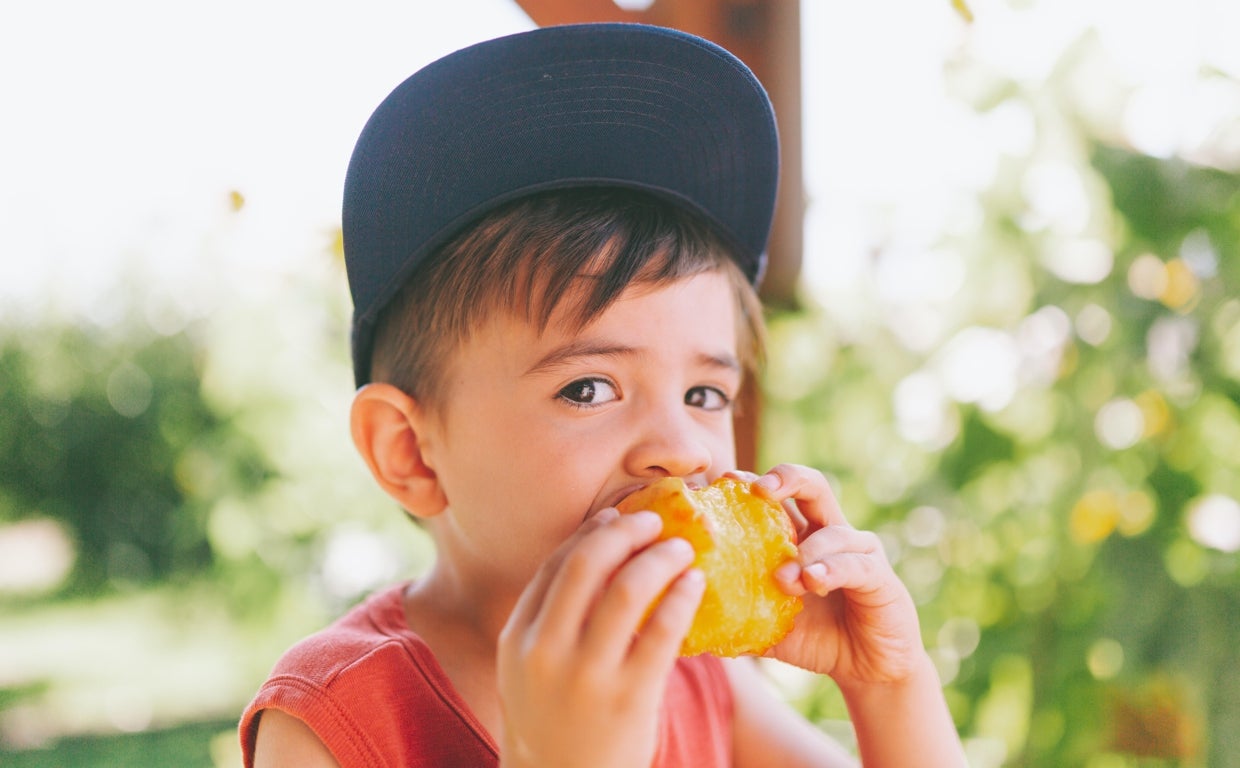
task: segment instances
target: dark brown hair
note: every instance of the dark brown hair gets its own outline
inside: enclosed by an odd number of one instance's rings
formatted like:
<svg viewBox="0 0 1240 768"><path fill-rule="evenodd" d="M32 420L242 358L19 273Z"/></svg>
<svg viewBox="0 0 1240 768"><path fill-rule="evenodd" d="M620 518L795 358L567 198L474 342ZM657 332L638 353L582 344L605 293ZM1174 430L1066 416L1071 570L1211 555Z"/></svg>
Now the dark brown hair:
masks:
<svg viewBox="0 0 1240 768"><path fill-rule="evenodd" d="M385 309L377 321L371 375L373 381L391 383L433 408L442 402L443 379L453 349L464 343L490 312L504 309L544 330L556 309L566 301L576 302L565 315L572 330L579 330L604 311L632 284L659 285L702 272L721 270L730 276L738 309L738 352L749 371L757 365L763 350L763 327L760 302L722 240L696 216L645 193L617 188L579 188L529 195L496 210L446 244L420 268Z"/></svg>

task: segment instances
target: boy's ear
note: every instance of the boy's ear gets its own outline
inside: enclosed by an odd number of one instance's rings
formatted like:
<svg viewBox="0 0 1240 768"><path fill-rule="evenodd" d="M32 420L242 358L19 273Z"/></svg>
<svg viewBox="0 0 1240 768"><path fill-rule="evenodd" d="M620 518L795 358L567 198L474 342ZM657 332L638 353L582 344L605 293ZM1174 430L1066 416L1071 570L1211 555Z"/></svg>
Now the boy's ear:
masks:
<svg viewBox="0 0 1240 768"><path fill-rule="evenodd" d="M373 383L360 388L354 396L350 415L351 431L355 446L381 488L411 514L420 518L436 516L446 508L447 502L434 470L427 462L423 449L425 434L426 415L421 405L413 398L391 384Z"/></svg>

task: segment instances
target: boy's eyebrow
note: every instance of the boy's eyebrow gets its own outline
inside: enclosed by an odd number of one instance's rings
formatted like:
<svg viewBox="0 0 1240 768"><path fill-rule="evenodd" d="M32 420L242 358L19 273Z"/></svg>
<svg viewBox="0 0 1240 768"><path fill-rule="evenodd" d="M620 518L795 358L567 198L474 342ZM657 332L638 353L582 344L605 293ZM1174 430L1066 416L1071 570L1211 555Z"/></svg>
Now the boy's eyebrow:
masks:
<svg viewBox="0 0 1240 768"><path fill-rule="evenodd" d="M526 370L525 375L547 372L578 358L597 357L619 357L640 354L639 348L621 344L616 344L579 339L568 342L553 349ZM735 354L726 353L701 353L697 355L698 362L705 367L720 369L731 372L739 372L742 368Z"/></svg>
<svg viewBox="0 0 1240 768"><path fill-rule="evenodd" d="M576 339L556 347L542 357L526 371L524 375L529 375L548 371L565 364L574 359L588 357L618 357L632 355L638 352L637 348L626 345L607 343L584 339Z"/></svg>
<svg viewBox="0 0 1240 768"><path fill-rule="evenodd" d="M698 355L699 363L707 367L725 370L731 372L739 373L742 367L737 357L730 353L723 353L717 354L703 353Z"/></svg>

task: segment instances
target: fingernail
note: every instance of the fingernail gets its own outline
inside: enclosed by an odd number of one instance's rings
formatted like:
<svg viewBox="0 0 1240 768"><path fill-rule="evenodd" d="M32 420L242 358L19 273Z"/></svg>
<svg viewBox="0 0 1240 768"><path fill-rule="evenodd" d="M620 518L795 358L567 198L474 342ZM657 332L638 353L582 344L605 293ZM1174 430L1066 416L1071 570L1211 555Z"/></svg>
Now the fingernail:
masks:
<svg viewBox="0 0 1240 768"><path fill-rule="evenodd" d="M778 567L774 572L774 576L777 581L788 582L794 581L798 578L800 570L799 564L794 561L790 561Z"/></svg>
<svg viewBox="0 0 1240 768"><path fill-rule="evenodd" d="M696 554L691 543L687 540L679 537L675 537L666 540L665 545L675 556L686 559L692 559Z"/></svg>
<svg viewBox="0 0 1240 768"><path fill-rule="evenodd" d="M777 475L768 473L758 478L755 482L755 484L770 491L776 491L782 484L782 479Z"/></svg>
<svg viewBox="0 0 1240 768"><path fill-rule="evenodd" d="M656 513L649 511L639 511L629 515L634 518L636 523L644 530L657 531L662 528L662 518Z"/></svg>

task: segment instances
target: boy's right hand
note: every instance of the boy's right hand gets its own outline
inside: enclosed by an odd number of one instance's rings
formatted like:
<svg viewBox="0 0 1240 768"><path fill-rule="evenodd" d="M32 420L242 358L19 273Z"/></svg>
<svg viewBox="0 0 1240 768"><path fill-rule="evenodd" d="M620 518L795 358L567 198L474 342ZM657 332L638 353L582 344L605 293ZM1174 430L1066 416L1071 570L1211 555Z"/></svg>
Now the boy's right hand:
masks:
<svg viewBox="0 0 1240 768"><path fill-rule="evenodd" d="M620 516L609 508L589 519L545 562L520 597L500 637L498 653L498 686L504 717L501 763L506 768L521 766L585 766L607 768L649 765L655 756L660 704L668 677L706 586L701 571L689 569L694 553L687 541L675 539L654 543L663 525L656 514L644 512Z"/></svg>

